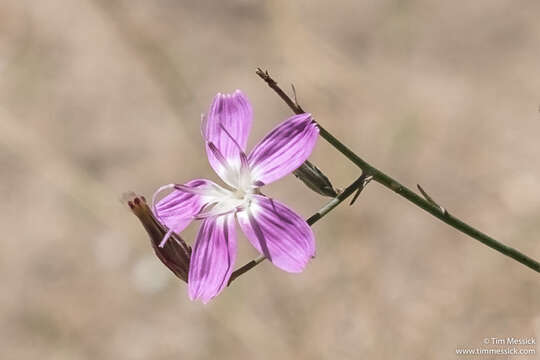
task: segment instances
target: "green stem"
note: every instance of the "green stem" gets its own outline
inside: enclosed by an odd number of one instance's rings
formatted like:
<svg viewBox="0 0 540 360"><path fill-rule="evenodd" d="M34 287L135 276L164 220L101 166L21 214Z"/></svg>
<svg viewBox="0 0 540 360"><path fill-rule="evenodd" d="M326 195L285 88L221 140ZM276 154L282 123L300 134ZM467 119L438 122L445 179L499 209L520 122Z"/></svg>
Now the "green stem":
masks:
<svg viewBox="0 0 540 360"><path fill-rule="evenodd" d="M507 256L540 273L540 263L517 250L501 243L450 214L445 210L432 201L429 201L421 197L411 190L362 159L325 129L319 125L320 135L324 139L360 168L365 176L372 176L373 180L377 182L400 195L439 219L450 226L464 233L497 251L502 254ZM257 73L287 104L296 113L304 113L303 109L295 102L291 100L270 76L267 72L257 68Z"/></svg>
<svg viewBox="0 0 540 360"><path fill-rule="evenodd" d="M469 225L445 211L442 211L440 207L424 199L408 188L376 168L372 166L359 157L327 131L323 128L319 126L321 136L339 151L360 168L367 173L373 176L373 180L379 183L415 204L447 224L501 253L512 258L530 268L540 273L540 263L517 250L501 243Z"/></svg>

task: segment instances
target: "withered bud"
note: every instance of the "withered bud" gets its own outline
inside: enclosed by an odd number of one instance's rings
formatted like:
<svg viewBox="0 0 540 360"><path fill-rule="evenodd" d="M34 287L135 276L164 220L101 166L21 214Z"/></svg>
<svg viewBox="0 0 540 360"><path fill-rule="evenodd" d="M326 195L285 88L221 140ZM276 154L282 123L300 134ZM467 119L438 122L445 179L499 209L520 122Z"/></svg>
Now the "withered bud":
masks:
<svg viewBox="0 0 540 360"><path fill-rule="evenodd" d="M159 246L168 230L157 221L148 205L144 196L139 196L134 193L129 193L124 195L124 201L127 203L131 210L138 218L148 234L155 253L160 260L178 277L182 280L187 283L188 279L188 274L191 252L191 247L185 243L179 235L172 233L170 237L163 247Z"/></svg>
<svg viewBox="0 0 540 360"><path fill-rule="evenodd" d="M334 198L338 195L338 191L334 188L327 176L324 175L321 170L317 168L314 164L306 160L298 169L293 172L296 177L298 178L312 190L316 192L321 195Z"/></svg>

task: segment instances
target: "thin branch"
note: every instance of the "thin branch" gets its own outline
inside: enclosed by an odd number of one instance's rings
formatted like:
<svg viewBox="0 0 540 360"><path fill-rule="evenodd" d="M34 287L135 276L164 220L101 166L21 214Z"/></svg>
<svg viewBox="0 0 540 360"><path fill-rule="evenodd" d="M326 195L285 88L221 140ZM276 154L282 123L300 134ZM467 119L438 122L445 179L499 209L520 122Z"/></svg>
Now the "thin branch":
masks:
<svg viewBox="0 0 540 360"><path fill-rule="evenodd" d="M294 98L294 102L297 108L301 109L301 108L298 101L296 89L294 85L295 84L291 84L291 88L293 93Z"/></svg>
<svg viewBox="0 0 540 360"><path fill-rule="evenodd" d="M366 181L368 175L363 173L361 176L338 195L319 210L309 218L306 221L310 226L322 218L355 192L356 190L360 190L364 188L369 182L369 180ZM229 281L228 286L237 278L241 275L250 270L267 258L263 256L259 256L259 257L251 261L234 271L231 275Z"/></svg>
<svg viewBox="0 0 540 360"><path fill-rule="evenodd" d="M227 286L230 286L231 283L240 276L250 270L257 265L266 259L266 257L262 255L257 258L253 260L252 260L236 270L232 273L228 283Z"/></svg>
<svg viewBox="0 0 540 360"><path fill-rule="evenodd" d="M359 187L356 192L349 205L352 206L355 202L359 196L362 191L373 178L373 176L365 176L364 182L363 182L362 186Z"/></svg>
<svg viewBox="0 0 540 360"><path fill-rule="evenodd" d="M278 94L282 100L286 102L288 106L292 109L295 114L301 114L305 113L301 106L294 101L280 88L275 80L269 75L268 71L264 71L260 68L257 67L256 74L264 80L268 85L270 87Z"/></svg>
<svg viewBox="0 0 540 360"><path fill-rule="evenodd" d="M372 176L375 181L398 194L457 230L466 234L500 253L509 257L540 273L540 263L519 251L496 240L469 225L445 211L441 212L441 208L436 204L421 197L411 190L362 159L325 129L319 123L320 136L360 168L364 173ZM303 109L292 101L290 97L278 86L276 81L269 75L268 71L264 71L259 68L256 72L258 76L266 82L295 113L304 113Z"/></svg>
<svg viewBox="0 0 540 360"><path fill-rule="evenodd" d="M447 216L448 212L445 208L440 205L435 201L432 198L418 183L417 186L417 187L426 200L430 202L432 204L438 207L443 214Z"/></svg>
<svg viewBox="0 0 540 360"><path fill-rule="evenodd" d="M312 190L324 196L333 197L337 196L337 192L330 181L327 176L322 173L317 167L306 160L298 169L293 172L295 176L305 183ZM294 101L278 86L276 81L272 79L267 71L263 71L261 68L257 68L256 72L261 78L265 80L270 87L283 99L296 114L306 113L298 103L296 95L296 90L293 84L291 85L294 95Z"/></svg>

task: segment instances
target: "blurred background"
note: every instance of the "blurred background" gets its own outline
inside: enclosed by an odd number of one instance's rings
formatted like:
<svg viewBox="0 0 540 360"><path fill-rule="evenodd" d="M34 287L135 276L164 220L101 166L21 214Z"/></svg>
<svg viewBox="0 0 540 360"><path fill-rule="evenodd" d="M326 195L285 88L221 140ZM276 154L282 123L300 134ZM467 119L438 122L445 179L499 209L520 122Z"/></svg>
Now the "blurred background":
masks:
<svg viewBox="0 0 540 360"><path fill-rule="evenodd" d="M119 198L129 189L148 197L162 184L204 177L219 181L207 162L199 130L200 117L216 93L242 89L254 103L255 119L249 147L291 112L254 73L256 66L267 68L287 91L294 82L300 103L328 129L363 158L412 188L418 183L452 213L536 259L540 258L540 174L538 136L540 129L540 2L534 1L484 0L469 2L393 1L226 1L54 0L40 1L3 0L0 5L0 215L3 234L0 246L0 351L2 359L372 359L454 359L459 346L479 347L486 336L540 337L540 285L537 273L452 229L376 183L371 183L353 207L344 204L314 226L318 246L317 257L301 275L286 274L265 262L242 277L207 306L189 301L185 286L155 258L143 228ZM327 202L290 176L265 190L307 217ZM359 175L359 171L321 139L310 159L327 173L337 187L345 187ZM240 238L239 265L257 256L244 239ZM191 242L197 229L194 223L184 235Z"/></svg>

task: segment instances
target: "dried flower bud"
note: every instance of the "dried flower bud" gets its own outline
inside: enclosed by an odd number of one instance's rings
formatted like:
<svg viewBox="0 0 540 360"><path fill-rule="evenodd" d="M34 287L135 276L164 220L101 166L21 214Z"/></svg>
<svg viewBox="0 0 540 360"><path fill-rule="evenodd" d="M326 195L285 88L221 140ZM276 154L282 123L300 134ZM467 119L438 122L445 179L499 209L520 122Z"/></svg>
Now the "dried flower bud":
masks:
<svg viewBox="0 0 540 360"><path fill-rule="evenodd" d="M315 165L310 162L306 160L298 169L293 172L296 177L298 178L311 189L316 192L324 196L331 197L335 197L338 195L338 191L334 188L327 176L324 175Z"/></svg>
<svg viewBox="0 0 540 360"><path fill-rule="evenodd" d="M144 197L132 193L124 195L125 200L133 213L138 217L150 238L152 246L158 258L177 276L182 280L187 283L190 258L191 254L191 249L178 234L172 233L168 241L161 247L159 246L168 230L156 220L152 212L148 206Z"/></svg>

